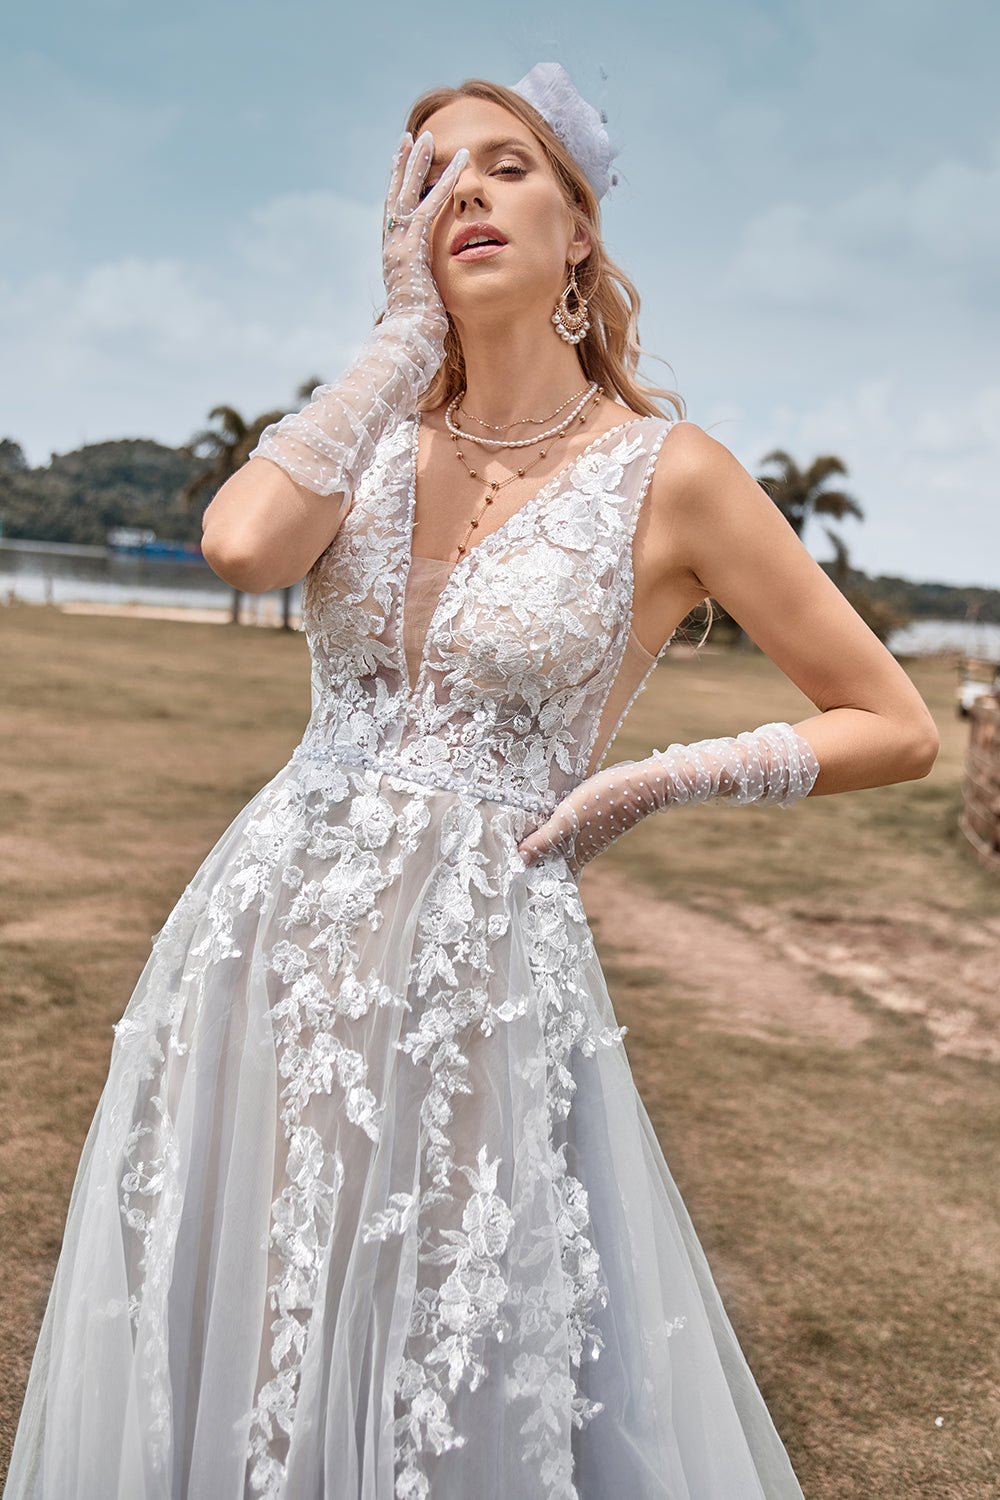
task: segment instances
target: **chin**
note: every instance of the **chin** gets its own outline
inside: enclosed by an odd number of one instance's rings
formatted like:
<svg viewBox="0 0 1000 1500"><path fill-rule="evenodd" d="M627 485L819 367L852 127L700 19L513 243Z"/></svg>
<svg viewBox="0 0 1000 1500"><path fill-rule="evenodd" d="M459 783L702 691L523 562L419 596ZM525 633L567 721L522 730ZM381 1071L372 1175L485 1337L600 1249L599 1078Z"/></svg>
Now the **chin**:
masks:
<svg viewBox="0 0 1000 1500"><path fill-rule="evenodd" d="M472 321L485 315L491 317L499 315L521 322L534 316L542 323L548 323L558 298L558 292L549 300L546 294L540 297L536 288L510 278L498 268L495 274L478 274L474 277L463 278L461 286L451 285L440 290L447 313L457 322ZM484 272L489 263L480 263Z"/></svg>

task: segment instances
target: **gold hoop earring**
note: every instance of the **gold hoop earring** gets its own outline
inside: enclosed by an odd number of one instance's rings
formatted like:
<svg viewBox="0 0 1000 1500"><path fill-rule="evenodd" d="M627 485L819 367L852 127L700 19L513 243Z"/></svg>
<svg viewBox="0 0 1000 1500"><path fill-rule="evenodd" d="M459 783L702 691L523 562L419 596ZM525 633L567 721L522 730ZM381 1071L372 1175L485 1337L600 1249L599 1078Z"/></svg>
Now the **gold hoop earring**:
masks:
<svg viewBox="0 0 1000 1500"><path fill-rule="evenodd" d="M577 284L575 273L575 265L571 265L569 280L560 297L552 317L552 321L561 338L568 343L577 344L582 341L591 326L588 320L588 304ZM576 305L571 309L570 303L571 295Z"/></svg>

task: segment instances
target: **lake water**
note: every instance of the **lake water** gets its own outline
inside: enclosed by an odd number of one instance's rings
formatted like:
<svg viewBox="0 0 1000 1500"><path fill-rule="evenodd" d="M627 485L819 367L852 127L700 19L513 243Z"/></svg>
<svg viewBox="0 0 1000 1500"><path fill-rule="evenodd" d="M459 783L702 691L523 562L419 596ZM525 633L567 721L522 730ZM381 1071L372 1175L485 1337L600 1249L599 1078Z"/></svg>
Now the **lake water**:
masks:
<svg viewBox="0 0 1000 1500"><path fill-rule="evenodd" d="M889 642L890 648L898 655L915 655L952 650L965 654L1000 662L1000 625L982 624L960 621L920 620L893 634Z"/></svg>
<svg viewBox="0 0 1000 1500"><path fill-rule="evenodd" d="M136 604L162 607L228 610L232 599L233 589L216 576L203 560L145 557L140 554L109 553L106 548L0 539L0 595L31 603L67 603ZM259 597L262 604L280 597L280 591ZM299 614L298 589L293 598L293 613Z"/></svg>
<svg viewBox="0 0 1000 1500"><path fill-rule="evenodd" d="M72 603L135 604L166 607L229 610L233 589L215 576L204 561L144 557L138 554L111 554L104 548L0 539L0 595L32 603ZM950 650L1000 661L1000 625L982 625L956 621L920 620L895 633L888 644L899 655L915 655ZM278 615L280 592L261 596L248 596L249 613L265 619ZM293 597L293 615L299 615L299 589Z"/></svg>

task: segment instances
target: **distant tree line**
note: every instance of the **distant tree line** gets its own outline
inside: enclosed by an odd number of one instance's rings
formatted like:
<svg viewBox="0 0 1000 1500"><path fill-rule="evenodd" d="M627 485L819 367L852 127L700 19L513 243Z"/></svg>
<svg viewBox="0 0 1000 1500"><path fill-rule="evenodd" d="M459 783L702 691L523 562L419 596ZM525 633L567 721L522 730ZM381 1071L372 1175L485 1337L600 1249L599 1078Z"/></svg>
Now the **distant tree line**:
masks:
<svg viewBox="0 0 1000 1500"><path fill-rule="evenodd" d="M247 421L230 405L218 405L208 415L213 425L196 433L188 443L175 449L148 439L127 439L91 444L64 455L53 454L48 465L30 468L19 444L9 437L0 440L0 537L84 545L106 545L108 530L118 527L153 529L161 539L196 542L201 538L201 514L217 489L244 463L267 425L280 419L286 409L270 411ZM321 378L315 375L302 383L295 394L299 403L307 399Z"/></svg>
<svg viewBox="0 0 1000 1500"><path fill-rule="evenodd" d="M213 409L209 419L216 425L197 433L187 445L175 449L145 438L93 443L67 454L53 455L48 465L30 468L20 447L11 437L0 440L0 534L9 538L104 546L109 529L123 526L154 530L160 538L194 542L200 539L202 510L222 483L243 463L266 425L283 414L276 410L248 421L226 404ZM826 528L835 556L822 566L882 638L910 618L977 619L1000 624L1000 590L951 586L884 575L870 577L852 566L842 536ZM842 460L830 455L822 456L803 469L782 449L766 456L759 481L800 537L811 518L863 518L858 500L830 483L847 472ZM302 401L319 381L315 376L302 384L297 394Z"/></svg>
<svg viewBox="0 0 1000 1500"><path fill-rule="evenodd" d="M834 550L833 558L820 564L882 641L912 619L927 618L955 620L975 619L1000 624L1000 590L955 587L938 583L915 583L899 577L881 575L873 578L851 565L848 548L841 534L827 526L823 529ZM758 475L758 481L800 538L809 519L820 517L841 521L848 516L862 521L865 513L855 498L830 482L848 474L844 462L834 455L819 456L803 470L785 450L774 450L761 461L766 471Z"/></svg>
<svg viewBox="0 0 1000 1500"><path fill-rule="evenodd" d="M184 503L184 489L205 465L187 452L144 439L128 439L91 444L64 455L53 455L48 466L30 468L18 443L6 438L0 444L0 522L3 537L65 543L105 545L109 528L121 526L151 528L161 537L196 542L201 535L200 514Z"/></svg>

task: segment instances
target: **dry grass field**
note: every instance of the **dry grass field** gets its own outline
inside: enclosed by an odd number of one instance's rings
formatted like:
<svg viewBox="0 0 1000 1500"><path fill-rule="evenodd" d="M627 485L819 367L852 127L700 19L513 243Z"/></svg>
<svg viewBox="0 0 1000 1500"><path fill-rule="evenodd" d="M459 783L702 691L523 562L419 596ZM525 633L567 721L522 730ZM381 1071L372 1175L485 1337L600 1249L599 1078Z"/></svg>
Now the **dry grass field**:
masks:
<svg viewBox="0 0 1000 1500"><path fill-rule="evenodd" d="M1000 1109L1000 882L979 869L955 832L965 728L953 717L951 672L938 663L913 668L942 730L943 755L927 782L808 803L794 811L697 809L648 821L588 871L583 887L641 1091L715 1269L732 1317L790 1450L808 1500L983 1500L998 1495L1000 1375L996 1314L1000 1259L996 1158ZM0 1448L6 1455L55 1257L77 1156L104 1077L112 1034L155 932L199 862L233 815L287 758L308 713L305 642L280 632L88 616L14 605L0 611L3 728L0 737L0 1158L5 1313L0 1334ZM620 754L804 714L803 700L764 660L706 650L661 665L620 738Z"/></svg>

